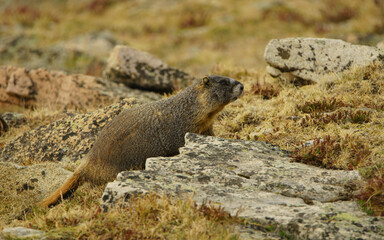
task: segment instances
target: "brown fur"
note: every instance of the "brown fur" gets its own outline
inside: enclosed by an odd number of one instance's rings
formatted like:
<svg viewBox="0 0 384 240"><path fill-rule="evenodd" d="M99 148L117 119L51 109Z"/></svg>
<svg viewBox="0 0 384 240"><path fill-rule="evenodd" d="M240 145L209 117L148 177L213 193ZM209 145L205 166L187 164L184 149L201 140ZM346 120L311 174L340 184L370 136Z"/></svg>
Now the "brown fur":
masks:
<svg viewBox="0 0 384 240"><path fill-rule="evenodd" d="M40 206L49 206L55 204L65 194L79 186L83 181L89 181L99 185L114 179L118 173L124 170L144 169L146 158L160 156L170 156L178 154L178 149L184 145L184 135L189 132L209 135L213 135L212 124L218 113L229 103L235 100L242 94L243 88L242 84L232 79L225 77L212 75L196 82L178 94L167 99L142 105L122 112L109 123L101 132L93 147L83 162L59 189L41 202Z"/></svg>

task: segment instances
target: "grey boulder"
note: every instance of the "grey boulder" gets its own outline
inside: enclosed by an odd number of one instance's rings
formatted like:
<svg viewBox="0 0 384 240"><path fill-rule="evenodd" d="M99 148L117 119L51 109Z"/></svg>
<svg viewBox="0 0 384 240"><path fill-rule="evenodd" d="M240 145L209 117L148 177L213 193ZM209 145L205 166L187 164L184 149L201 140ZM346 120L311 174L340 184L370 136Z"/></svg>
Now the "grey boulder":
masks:
<svg viewBox="0 0 384 240"><path fill-rule="evenodd" d="M171 67L156 57L146 52L143 52L127 46L121 45L117 45L111 53L104 71L104 77L112 81L125 84L126 86L136 88L158 92L170 92L177 88L184 87L188 84L188 81L193 79L190 75L180 70Z"/></svg>
<svg viewBox="0 0 384 240"><path fill-rule="evenodd" d="M366 66L376 61L384 61L384 50L374 47L359 45L354 45L338 39L314 38L287 38L285 39L274 39L270 41L266 47L264 55L265 60L268 64L267 71L271 76L280 78L285 81L297 81L316 82L327 74L338 74L355 67L361 67Z"/></svg>

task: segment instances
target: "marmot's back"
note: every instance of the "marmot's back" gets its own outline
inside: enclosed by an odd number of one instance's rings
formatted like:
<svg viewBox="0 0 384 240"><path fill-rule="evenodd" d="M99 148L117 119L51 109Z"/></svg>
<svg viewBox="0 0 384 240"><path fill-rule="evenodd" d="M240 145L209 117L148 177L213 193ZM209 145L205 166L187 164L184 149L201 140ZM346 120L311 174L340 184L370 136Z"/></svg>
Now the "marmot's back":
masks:
<svg viewBox="0 0 384 240"><path fill-rule="evenodd" d="M180 119L173 116L167 116L168 120L167 122L160 107L157 111L152 105L145 105L140 107L129 109L120 114L108 125L103 130L89 153L89 170L86 177L87 179L97 183L111 180L117 176L115 175L123 169L127 170L134 169L143 169L147 158L155 156L167 156L177 154L178 148L183 142L183 138L176 135L172 138L172 130L175 126L174 119ZM172 141L171 149L167 143Z"/></svg>

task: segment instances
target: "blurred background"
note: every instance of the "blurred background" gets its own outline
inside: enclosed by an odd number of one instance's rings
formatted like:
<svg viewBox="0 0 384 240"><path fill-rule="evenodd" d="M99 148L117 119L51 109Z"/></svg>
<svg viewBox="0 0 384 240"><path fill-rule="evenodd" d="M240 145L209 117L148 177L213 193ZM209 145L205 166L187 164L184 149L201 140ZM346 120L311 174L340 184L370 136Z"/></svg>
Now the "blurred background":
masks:
<svg viewBox="0 0 384 240"><path fill-rule="evenodd" d="M264 71L266 65L263 59L263 55L266 44L273 38L300 37L322 37L343 39L349 42L374 46L382 40L384 35L384 0L288 0L214 0L210 1L190 0L131 0L125 1L109 0L0 0L0 64L20 66L31 68L42 67L48 69L62 70L72 73L82 73L96 76L100 76L111 48L117 44L123 44L153 54L172 66L198 76L206 74L218 66L241 67Z"/></svg>

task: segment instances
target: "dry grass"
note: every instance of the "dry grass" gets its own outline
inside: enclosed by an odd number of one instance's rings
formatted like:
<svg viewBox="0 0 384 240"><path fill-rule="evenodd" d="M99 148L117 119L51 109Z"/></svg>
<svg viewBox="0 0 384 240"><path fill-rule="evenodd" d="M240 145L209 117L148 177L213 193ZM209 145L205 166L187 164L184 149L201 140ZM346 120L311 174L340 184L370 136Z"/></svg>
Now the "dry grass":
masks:
<svg viewBox="0 0 384 240"><path fill-rule="evenodd" d="M144 196L134 198L129 200L129 206L112 208L108 212L104 212L101 207L98 200L103 190L103 187L97 187L83 186L76 192L74 197L50 209L44 208L34 208L26 216L26 220L19 221L15 221L8 226L23 226L36 229L40 229L46 232L49 239L163 239L238 239L238 235L235 232L235 226L243 221L236 217L232 217L222 209L209 205L198 206L190 199L182 200L165 197L161 197L151 194Z"/></svg>

